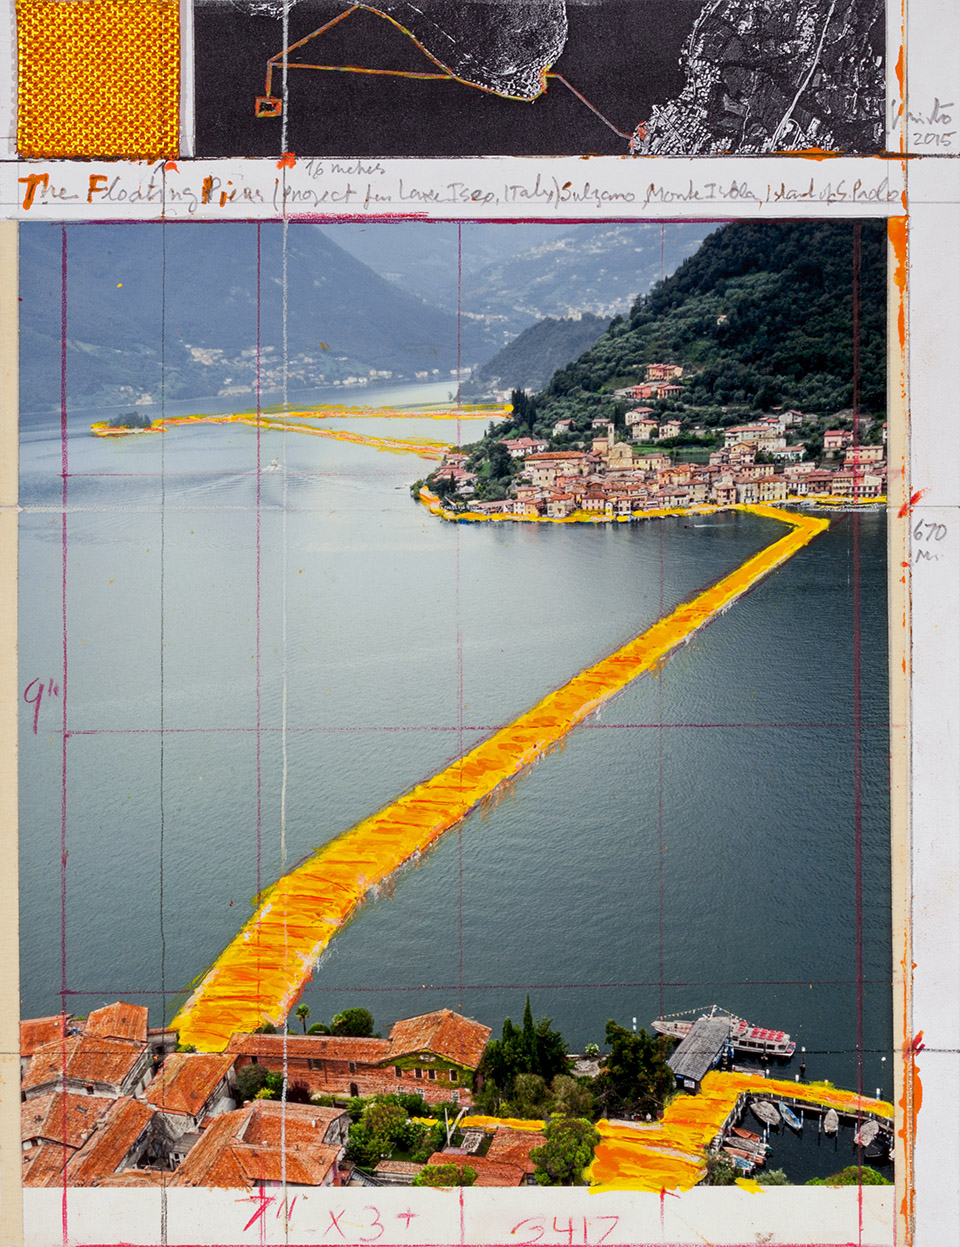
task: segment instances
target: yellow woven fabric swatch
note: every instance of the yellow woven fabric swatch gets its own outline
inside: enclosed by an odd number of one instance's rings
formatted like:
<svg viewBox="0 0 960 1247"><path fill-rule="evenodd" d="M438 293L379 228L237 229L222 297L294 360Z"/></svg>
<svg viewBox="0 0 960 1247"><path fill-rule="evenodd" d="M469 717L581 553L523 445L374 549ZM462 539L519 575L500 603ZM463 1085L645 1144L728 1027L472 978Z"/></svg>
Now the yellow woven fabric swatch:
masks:
<svg viewBox="0 0 960 1247"><path fill-rule="evenodd" d="M180 32L178 0L17 0L18 68L18 152L25 157L172 157L179 153Z"/></svg>

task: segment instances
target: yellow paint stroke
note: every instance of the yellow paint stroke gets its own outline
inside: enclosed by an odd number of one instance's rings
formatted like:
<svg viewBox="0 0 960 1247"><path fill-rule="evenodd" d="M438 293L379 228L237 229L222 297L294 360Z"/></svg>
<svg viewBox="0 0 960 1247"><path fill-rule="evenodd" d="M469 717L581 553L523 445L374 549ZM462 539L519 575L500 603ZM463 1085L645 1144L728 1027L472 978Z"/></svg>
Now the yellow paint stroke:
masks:
<svg viewBox="0 0 960 1247"><path fill-rule="evenodd" d="M337 440L393 453L410 453L422 458L439 460L453 447L448 443L421 438L417 439L388 438L363 435L346 430L299 424L290 421L322 417L320 411L277 415L249 413L199 414L176 417L166 417L156 421L147 429L131 429L111 426L108 422L97 422L91 425L91 433L101 437L141 436L145 434L161 433L172 427L196 424L218 424L239 423L269 431L292 432ZM340 414L350 409L323 408L322 419L351 418ZM388 418L421 418L421 413L406 412Z"/></svg>
<svg viewBox="0 0 960 1247"><path fill-rule="evenodd" d="M768 1098L788 1098L834 1109L847 1114L868 1113L893 1121L893 1104L821 1083L808 1084L753 1075L712 1071L704 1077L698 1095L677 1095L669 1104L660 1123L638 1129L601 1120L596 1127L601 1136L587 1173L593 1191L626 1190L690 1190L705 1174L704 1150L709 1146L735 1108L740 1095L751 1094Z"/></svg>
<svg viewBox="0 0 960 1247"><path fill-rule="evenodd" d="M180 1031L180 1041L207 1052L222 1051L233 1033L253 1031L265 1021L281 1022L295 1002L321 953L367 894L403 864L416 859L479 803L538 759L577 725L638 676L656 667L671 651L829 526L825 519L757 506L739 509L789 525L790 531L688 602L684 602L629 643L579 674L453 763L317 850L309 860L261 894L256 912L204 976L171 1025Z"/></svg>
<svg viewBox="0 0 960 1247"><path fill-rule="evenodd" d="M460 408L388 408L325 406L321 408L285 413L288 419L303 419L308 418L329 420L370 419L431 419L453 421L503 420L508 417L511 409L467 404Z"/></svg>

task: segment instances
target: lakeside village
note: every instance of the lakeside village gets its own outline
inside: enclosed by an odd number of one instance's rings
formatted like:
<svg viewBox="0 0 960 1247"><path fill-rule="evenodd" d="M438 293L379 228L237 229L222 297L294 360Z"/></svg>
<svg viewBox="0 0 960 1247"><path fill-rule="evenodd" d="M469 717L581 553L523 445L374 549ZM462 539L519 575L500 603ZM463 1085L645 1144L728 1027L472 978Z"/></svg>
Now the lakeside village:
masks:
<svg viewBox="0 0 960 1247"><path fill-rule="evenodd" d="M682 409L684 369L680 364L647 363L645 382L613 391L620 405L614 417L557 419L549 436L508 436L532 418L533 399L514 390L512 418L475 446L446 453L440 467L412 488L417 497L425 483L446 511L472 517L566 520L628 519L663 511L684 511L693 507L774 504L818 506L882 505L886 495L886 423L852 411L829 417L776 408L745 423L721 411L716 426L700 423Z"/></svg>
<svg viewBox="0 0 960 1247"><path fill-rule="evenodd" d="M23 1184L28 1187L153 1185L299 1191L320 1187L434 1186L624 1185L651 1192L748 1181L788 1185L784 1172L765 1165L779 1132L814 1133L813 1145L827 1147L837 1171L813 1184L889 1183L892 1105L806 1079L803 1051L798 1075L769 1076L796 1052L789 1034L755 1027L720 1008L656 1019L650 1034L607 1022L604 1055L595 1043L573 1056L547 1017L534 1021L528 997L521 1026L507 1019L498 1040L487 1026L446 1008L395 1022L386 1037L373 1033L374 1019L365 1008L351 1008L307 1029L308 1005L295 1008L303 1034L265 1025L255 1034L234 1034L220 1054L180 1047L176 1031L148 1028L148 1008L119 1001L81 1017L60 1015L21 1021L21 1111Z"/></svg>

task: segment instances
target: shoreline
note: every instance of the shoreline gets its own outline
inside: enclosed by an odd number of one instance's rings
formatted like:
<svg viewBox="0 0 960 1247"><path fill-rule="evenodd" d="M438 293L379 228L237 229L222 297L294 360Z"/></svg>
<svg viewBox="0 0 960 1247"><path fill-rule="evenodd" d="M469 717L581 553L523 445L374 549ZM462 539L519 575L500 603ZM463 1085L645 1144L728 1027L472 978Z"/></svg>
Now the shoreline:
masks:
<svg viewBox="0 0 960 1247"><path fill-rule="evenodd" d="M416 500L437 518L456 523L513 522L528 524L571 524L628 523L651 519L706 516L735 511L751 511L758 507L785 509L790 508L805 512L847 510L858 513L865 511L877 512L886 510L887 500L885 495L860 501L850 499L819 495L812 498L795 496L773 504L732 503L728 504L702 503L683 508L651 508L622 515L613 515L576 511L565 517L553 517L537 515L519 515L507 512L490 513L473 511L454 512L443 506L439 496L423 485Z"/></svg>

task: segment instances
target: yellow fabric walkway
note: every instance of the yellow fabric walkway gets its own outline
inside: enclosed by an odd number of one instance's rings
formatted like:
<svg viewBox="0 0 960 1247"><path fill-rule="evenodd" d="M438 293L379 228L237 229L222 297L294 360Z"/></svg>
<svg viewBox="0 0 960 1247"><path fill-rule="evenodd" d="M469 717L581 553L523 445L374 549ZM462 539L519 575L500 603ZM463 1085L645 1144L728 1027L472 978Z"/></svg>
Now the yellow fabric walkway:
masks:
<svg viewBox="0 0 960 1247"><path fill-rule="evenodd" d="M691 1189L706 1173L703 1154L734 1108L739 1096L746 1093L767 1099L789 1098L836 1109L845 1114L870 1113L893 1121L893 1105L821 1083L808 1084L753 1075L712 1071L703 1079L701 1091L695 1095L678 1094L668 1106L661 1121L650 1125L625 1126L602 1120L595 1124L601 1137L592 1162L585 1172L593 1191L620 1190L671 1191ZM463 1117L460 1127L492 1131L501 1127L540 1132L546 1123L540 1120L502 1119L477 1115Z"/></svg>
<svg viewBox="0 0 960 1247"><path fill-rule="evenodd" d="M593 1190L688 1190L705 1175L703 1150L709 1145L735 1106L738 1096L746 1092L767 1098L791 1098L834 1108L845 1113L868 1112L893 1120L893 1105L822 1084L807 1084L748 1075L713 1071L707 1074L697 1095L678 1094L669 1104L661 1121L651 1128L638 1130L601 1121L597 1126L602 1137L587 1173Z"/></svg>
<svg viewBox="0 0 960 1247"><path fill-rule="evenodd" d="M330 407L310 411L290 412L281 415L242 413L210 415L196 414L157 420L147 429L138 430L112 426L106 422L97 422L91 425L91 431L95 436L108 437L141 436L146 433L161 433L172 427L196 424L219 424L240 423L270 431L291 432L352 443L394 453L410 453L426 459L439 460L453 447L448 443L426 439L382 438L341 429L332 429L297 422L309 419L338 420L361 418L357 409ZM486 419L499 413L477 415L455 411L426 412L378 409L367 412L368 418L405 419Z"/></svg>
<svg viewBox="0 0 960 1247"><path fill-rule="evenodd" d="M758 506L740 508L789 526L789 531L710 587L679 606L632 641L578 675L449 766L319 849L312 858L262 893L258 909L200 982L173 1022L182 1042L205 1052L223 1051L232 1033L253 1031L267 1020L280 1024L296 1001L318 957L370 889L457 824L478 803L541 756L597 708L641 674L654 668L668 653L826 528L827 520Z"/></svg>

